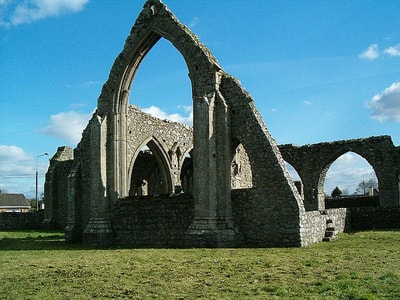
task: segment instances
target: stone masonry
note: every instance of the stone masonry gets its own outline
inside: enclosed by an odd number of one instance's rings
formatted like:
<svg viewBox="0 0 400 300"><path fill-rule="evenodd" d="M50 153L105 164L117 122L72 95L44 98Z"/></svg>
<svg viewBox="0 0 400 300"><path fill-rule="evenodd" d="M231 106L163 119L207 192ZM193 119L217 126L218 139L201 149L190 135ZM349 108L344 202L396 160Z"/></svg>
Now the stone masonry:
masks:
<svg viewBox="0 0 400 300"><path fill-rule="evenodd" d="M324 240L328 227L343 232L346 209L325 210L309 191L322 181L314 172L325 175L323 171L340 151L355 150L344 146L324 160L318 155L326 155L330 152L307 151L293 146L278 146L269 132L249 93L243 89L238 81L224 71L212 54L186 26L182 24L160 0L148 0L132 28L122 51L115 60L98 100L97 108L82 135L82 139L75 149L61 147L53 157L46 176L45 193L46 208L44 225L48 228L65 228L67 242L80 242L98 247L117 245L140 247L227 247L246 246L261 247L284 246L304 246ZM186 61L192 88L193 112L193 128L180 124L154 118L128 103L132 82L141 62L152 47L162 38L169 40ZM389 190L382 199L382 206L399 206L399 151L384 137L381 142L391 148L388 159L376 154L389 148L372 147L363 153L378 172L390 172L390 180L382 173L378 177ZM285 167L285 160L297 167L306 185L304 196L299 192ZM322 162L315 165L311 159Z"/></svg>

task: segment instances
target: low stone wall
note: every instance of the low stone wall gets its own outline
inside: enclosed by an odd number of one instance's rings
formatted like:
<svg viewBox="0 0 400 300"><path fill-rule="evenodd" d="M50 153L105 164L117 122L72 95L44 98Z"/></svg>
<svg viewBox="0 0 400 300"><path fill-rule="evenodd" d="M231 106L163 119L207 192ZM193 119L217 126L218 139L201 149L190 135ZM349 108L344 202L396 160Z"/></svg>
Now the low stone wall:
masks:
<svg viewBox="0 0 400 300"><path fill-rule="evenodd" d="M360 230L383 229L400 229L400 207L360 207L358 208L348 208L349 212L347 221L349 226L345 230Z"/></svg>
<svg viewBox="0 0 400 300"><path fill-rule="evenodd" d="M192 199L165 196L156 198L152 197L131 198L119 200L114 209L113 219L112 224L114 236L114 244L119 246L138 247L167 248L174 247L185 247L185 234L194 217L194 203Z"/></svg>
<svg viewBox="0 0 400 300"><path fill-rule="evenodd" d="M346 226L347 218L347 208L339 208L337 209L329 209L322 211L306 211L301 220L302 227L301 227L303 243L303 247L314 243L321 242L325 236L325 234L327 227L334 227L334 236L344 231Z"/></svg>
<svg viewBox="0 0 400 300"><path fill-rule="evenodd" d="M0 213L0 230L40 230L44 215L44 211L37 211L39 212L19 213Z"/></svg>
<svg viewBox="0 0 400 300"><path fill-rule="evenodd" d="M249 247L297 247L305 245L310 243L302 241L300 229L296 219L297 212L293 213L292 210L290 214L283 198L281 205L272 205L256 192L259 192L254 189L236 189L231 192L232 198L232 210L234 223L238 228L244 246Z"/></svg>
<svg viewBox="0 0 400 300"><path fill-rule="evenodd" d="M325 201L325 208L329 209L330 208L343 208L348 207L346 208L355 207L378 207L379 205L379 196L349 196L347 197L342 197L338 199L328 198Z"/></svg>

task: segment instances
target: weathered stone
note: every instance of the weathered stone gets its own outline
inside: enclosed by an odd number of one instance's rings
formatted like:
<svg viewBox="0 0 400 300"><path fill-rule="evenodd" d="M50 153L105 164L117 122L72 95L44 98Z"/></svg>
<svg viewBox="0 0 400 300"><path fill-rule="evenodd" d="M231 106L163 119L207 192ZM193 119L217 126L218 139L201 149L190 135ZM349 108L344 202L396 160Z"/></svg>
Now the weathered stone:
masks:
<svg viewBox="0 0 400 300"><path fill-rule="evenodd" d="M147 0L130 33L123 49L116 59L99 97L97 109L82 135L82 139L74 151L74 157L56 152L46 176L45 199L48 210L45 217L59 228L66 228L66 241L81 241L96 246L123 245L139 247L162 247L303 246L320 241L324 238L328 218L337 232L343 231L347 209L335 209L320 213L324 209L320 201L320 189L313 191L325 167L346 149L346 143L340 143L334 155L327 156L325 161L313 147L278 146L270 134L249 93L242 88L239 81L225 72L211 53L187 27L180 23L160 0ZM168 39L182 55L187 65L192 86L193 114L193 128L180 124L154 118L128 103L132 80L142 60L160 38ZM285 167L285 160L300 169L306 183L304 194L299 192ZM391 191L392 198L385 197L381 204L399 204L398 189ZM399 170L399 158L392 158L394 165L393 170ZM379 148L373 148L367 155L371 158ZM395 183L391 177L387 187L394 188ZM388 170L386 163L379 170ZM380 159L375 159L373 164L379 165ZM378 178L386 182L382 173ZM399 156L399 150L395 149L393 153Z"/></svg>

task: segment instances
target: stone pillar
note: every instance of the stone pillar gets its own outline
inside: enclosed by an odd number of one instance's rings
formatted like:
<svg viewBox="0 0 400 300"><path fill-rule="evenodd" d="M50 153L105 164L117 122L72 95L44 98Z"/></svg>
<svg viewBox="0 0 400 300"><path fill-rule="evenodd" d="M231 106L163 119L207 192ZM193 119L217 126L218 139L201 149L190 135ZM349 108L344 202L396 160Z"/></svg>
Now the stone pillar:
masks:
<svg viewBox="0 0 400 300"><path fill-rule="evenodd" d="M378 181L379 179L379 201L381 207L399 207L400 205L399 193L400 187L400 176L394 173L391 174L386 172L385 176L379 176Z"/></svg>
<svg viewBox="0 0 400 300"><path fill-rule="evenodd" d="M112 231L110 222L107 216L106 207L107 209L106 180L106 151L107 129L107 121L106 117L102 118L98 116L92 119L90 141L90 179L91 177L90 194L91 199L90 206L90 219L83 233L83 243L89 245L100 247L108 247L112 242Z"/></svg>
<svg viewBox="0 0 400 300"><path fill-rule="evenodd" d="M323 191L323 187L321 188L319 181L319 177L314 175L311 170L308 172L312 174L308 175L307 173L303 172L301 176L303 184L304 192L304 206L306 211L316 211L320 210L321 211L325 209L324 195Z"/></svg>
<svg viewBox="0 0 400 300"><path fill-rule="evenodd" d="M79 184L80 177L79 170L79 165L76 163L73 167L68 177L68 205L67 226L65 229L65 241L68 243L72 243L81 242L82 238L80 226L82 226L78 220L78 215L77 204L81 202L81 198Z"/></svg>
<svg viewBox="0 0 400 300"><path fill-rule="evenodd" d="M194 101L194 186L195 215L193 222L188 229L186 236L186 242L187 246L201 247L230 247L237 246L238 242L238 232L234 225L232 218L230 174L230 165L231 161L230 152L230 129L228 108L225 101L220 93L216 91Z"/></svg>
<svg viewBox="0 0 400 300"><path fill-rule="evenodd" d="M63 163L67 162L71 162L73 158L73 152L71 147L66 146L58 147L56 154L50 159L50 165L48 170L46 174L46 178L44 187L45 201L45 214L44 218L42 222L42 228L45 230L59 229L58 226L59 222L58 217L58 211L59 209L58 204L62 200L58 198L65 195L59 195L57 188L57 180L62 180L65 178L61 178L62 174L59 174L57 171Z"/></svg>

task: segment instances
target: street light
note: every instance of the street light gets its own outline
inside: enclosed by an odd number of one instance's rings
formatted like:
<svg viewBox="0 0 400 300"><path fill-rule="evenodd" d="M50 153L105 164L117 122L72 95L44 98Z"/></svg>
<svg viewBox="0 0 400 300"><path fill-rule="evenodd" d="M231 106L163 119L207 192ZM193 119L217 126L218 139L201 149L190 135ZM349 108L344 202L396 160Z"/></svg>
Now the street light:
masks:
<svg viewBox="0 0 400 300"><path fill-rule="evenodd" d="M37 212L39 210L38 197L38 161L41 156L45 156L46 155L47 157L48 153L46 152L42 154L37 156L36 163L36 208Z"/></svg>

